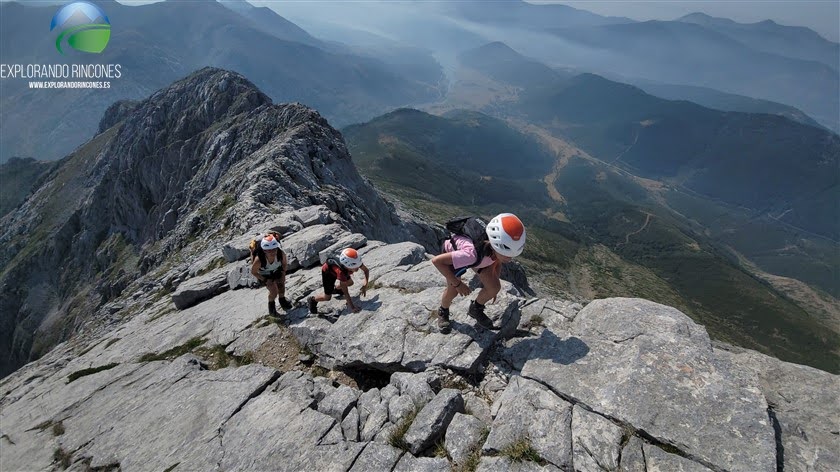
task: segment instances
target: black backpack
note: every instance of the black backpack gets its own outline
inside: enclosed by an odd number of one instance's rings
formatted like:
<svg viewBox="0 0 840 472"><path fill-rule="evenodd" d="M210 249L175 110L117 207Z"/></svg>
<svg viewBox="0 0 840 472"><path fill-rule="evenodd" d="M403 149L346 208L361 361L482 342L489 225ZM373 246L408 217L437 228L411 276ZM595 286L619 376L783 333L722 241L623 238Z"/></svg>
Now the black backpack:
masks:
<svg viewBox="0 0 840 472"><path fill-rule="evenodd" d="M479 264L485 257L490 255L492 251L486 243L489 239L486 233L486 223L481 218L474 216L452 218L445 223L445 227L451 234L449 240L454 250L458 249L454 236L459 235L467 237L471 240L477 255L476 261L468 267L473 267Z"/></svg>
<svg viewBox="0 0 840 472"><path fill-rule="evenodd" d="M350 277L349 270L340 263L339 256L333 256L335 257L330 257L326 259L326 264L329 266L335 266L339 268L343 275Z"/></svg>

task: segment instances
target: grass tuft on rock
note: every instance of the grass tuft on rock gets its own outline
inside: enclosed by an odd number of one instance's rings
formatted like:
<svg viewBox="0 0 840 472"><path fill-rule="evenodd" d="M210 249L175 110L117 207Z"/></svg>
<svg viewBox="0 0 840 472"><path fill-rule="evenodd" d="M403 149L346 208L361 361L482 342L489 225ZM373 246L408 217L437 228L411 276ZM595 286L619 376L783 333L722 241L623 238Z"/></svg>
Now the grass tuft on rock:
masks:
<svg viewBox="0 0 840 472"><path fill-rule="evenodd" d="M72 462L72 453L66 451L62 448L58 448L54 450L53 461L58 464L61 469L65 470L71 466Z"/></svg>
<svg viewBox="0 0 840 472"><path fill-rule="evenodd" d="M532 446L529 438L524 437L507 446L500 451L500 455L508 458L514 462L519 462L528 461L537 463L541 465L545 465L546 461L542 458Z"/></svg>
<svg viewBox="0 0 840 472"><path fill-rule="evenodd" d="M482 429L480 439L470 452L467 458L463 463L457 464L452 468L453 472L475 472L480 464L483 446L490 432L489 428L486 427Z"/></svg>
<svg viewBox="0 0 840 472"><path fill-rule="evenodd" d="M415 409L404 418L399 423L394 430L392 430L388 438L388 444L394 447L407 451L409 450L409 444L405 441L404 437L420 410Z"/></svg>
<svg viewBox="0 0 840 472"><path fill-rule="evenodd" d="M449 453L444 444L443 440L439 440L435 445L434 452L434 456L440 458L445 458L451 462L452 459Z"/></svg>
<svg viewBox="0 0 840 472"><path fill-rule="evenodd" d="M189 352L205 343L207 340L199 336L191 339L181 345L158 354L152 353L147 353L140 357L139 362L149 362L163 360L173 359Z"/></svg>
<svg viewBox="0 0 840 472"><path fill-rule="evenodd" d="M80 370L73 373L68 376L68 382L66 383L71 383L76 380L82 377L90 375L103 371L111 369L119 365L118 363L112 363L106 365L90 368Z"/></svg>

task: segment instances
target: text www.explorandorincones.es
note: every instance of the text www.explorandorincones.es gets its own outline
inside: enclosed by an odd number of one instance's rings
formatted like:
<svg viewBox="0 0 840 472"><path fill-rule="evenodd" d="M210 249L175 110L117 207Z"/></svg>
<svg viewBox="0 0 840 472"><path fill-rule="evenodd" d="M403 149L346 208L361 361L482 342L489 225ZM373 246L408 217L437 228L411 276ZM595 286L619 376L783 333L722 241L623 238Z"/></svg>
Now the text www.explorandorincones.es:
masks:
<svg viewBox="0 0 840 472"><path fill-rule="evenodd" d="M92 82L75 81L71 82L53 81L29 81L29 89L106 89L110 88L110 82L106 81Z"/></svg>

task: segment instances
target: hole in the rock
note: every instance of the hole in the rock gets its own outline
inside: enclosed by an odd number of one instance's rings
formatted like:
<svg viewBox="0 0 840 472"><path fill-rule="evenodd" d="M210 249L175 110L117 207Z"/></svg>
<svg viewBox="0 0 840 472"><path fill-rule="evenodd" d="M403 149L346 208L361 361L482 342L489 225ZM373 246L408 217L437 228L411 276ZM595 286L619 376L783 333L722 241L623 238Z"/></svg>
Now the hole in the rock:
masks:
<svg viewBox="0 0 840 472"><path fill-rule="evenodd" d="M339 370L355 381L360 390L365 391L375 388L383 388L389 384L391 375L390 373L379 370L367 368L343 368Z"/></svg>

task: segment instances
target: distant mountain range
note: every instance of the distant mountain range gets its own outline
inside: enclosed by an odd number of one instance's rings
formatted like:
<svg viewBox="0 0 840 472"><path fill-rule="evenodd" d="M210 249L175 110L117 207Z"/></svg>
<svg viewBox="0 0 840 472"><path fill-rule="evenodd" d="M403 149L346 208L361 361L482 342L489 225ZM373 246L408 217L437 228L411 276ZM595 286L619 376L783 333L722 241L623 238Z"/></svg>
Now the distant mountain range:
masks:
<svg viewBox="0 0 840 472"><path fill-rule="evenodd" d="M0 102L0 161L16 156L29 156L41 159L58 159L93 135L103 111L117 99L141 97L181 76L206 65L217 65L242 72L278 101L298 101L313 106L338 125L368 119L403 104L426 101L439 97L443 73L431 57L407 69L404 64L390 65L383 60L342 51L323 44L290 22L268 10L240 5L241 14L215 2L166 2L130 7L113 2L99 2L114 25L109 46L97 59L98 63L122 64L122 78L112 80L112 88L105 90L29 90L25 80L5 79ZM0 6L1 41L4 63L42 63L71 62L77 58L57 55L50 36L41 31L54 13L54 7L39 7L4 1Z"/></svg>
<svg viewBox="0 0 840 472"><path fill-rule="evenodd" d="M835 193L838 187L836 168L840 154L840 137L834 133L769 114L724 112L705 108L690 102L664 100L647 94L633 86L614 82L592 74L582 74L568 79L541 68L542 82L530 87L517 76L518 71L538 69L534 61L495 43L464 54L464 65L498 82L523 88L499 107L487 107L504 116L518 117L569 138L592 156L647 178L664 179L687 189L730 204L748 207L762 214L774 215L782 221L836 241L840 239L840 229L834 216L838 210ZM501 50L505 51L505 61L491 61ZM458 97L450 97L458 105Z"/></svg>
<svg viewBox="0 0 840 472"><path fill-rule="evenodd" d="M563 39L610 53L609 64L602 63L598 55L591 56L592 60L580 65L591 70L603 70L662 82L709 87L728 92L777 101L800 108L818 121L834 130L840 129L840 101L836 99L840 89L837 68L822 63L754 49L729 36L697 24L682 22L646 21L648 22L552 29L552 33Z"/></svg>
<svg viewBox="0 0 840 472"><path fill-rule="evenodd" d="M352 37L335 29L336 25L381 36L413 46L430 49L448 70L452 68L451 59L466 50L498 40L553 68L573 69L613 77L625 77L627 81L643 80L715 89L727 93L776 102L799 109L829 129L840 132L840 80L838 76L838 44L826 40L807 28L786 27L770 22L747 25L690 15L677 21L634 21L627 18L606 17L562 5L537 5L518 0L494 2L392 2L384 5L350 4L329 1L312 4L287 3L276 7L324 35L334 31L333 39Z"/></svg>
<svg viewBox="0 0 840 472"><path fill-rule="evenodd" d="M635 85L651 95L670 100L684 100L696 103L705 107L725 111L734 111L752 113L761 113L779 115L803 124L822 128L823 126L797 108L771 101L752 98L743 95L731 94L708 88L685 85L666 84L647 80L631 80L627 82Z"/></svg>
<svg viewBox="0 0 840 472"><path fill-rule="evenodd" d="M625 23L633 23L634 20L624 17L608 17L592 13L588 11L560 4L534 4L519 0L503 0L490 2L442 2L436 7L457 17L480 23L493 24L508 28L519 28L530 29L553 28L572 26L592 26Z"/></svg>
<svg viewBox="0 0 840 472"><path fill-rule="evenodd" d="M493 80L523 88L540 88L551 87L572 76L551 68L539 61L524 57L504 43L497 41L477 48L465 51L458 56L459 62L463 65L480 71Z"/></svg>
<svg viewBox="0 0 840 472"><path fill-rule="evenodd" d="M750 24L739 23L728 19L712 17L702 13L693 13L677 19L677 21L697 24L725 35L756 50L785 56L793 58L817 61L827 65L837 71L840 67L840 44L827 40L809 28L803 27L781 25L771 20L767 20Z"/></svg>
<svg viewBox="0 0 840 472"><path fill-rule="evenodd" d="M533 122L558 131L571 138L593 156L648 178L663 179L712 198L777 216L781 220L836 241L840 240L840 228L834 216L838 214L837 192L840 188L836 171L840 157L840 137L828 131L794 122L775 115L720 112L687 102L674 102L653 97L634 87L613 82L595 75L585 74L572 79L563 87L548 91L540 90L523 98L518 109Z"/></svg>

